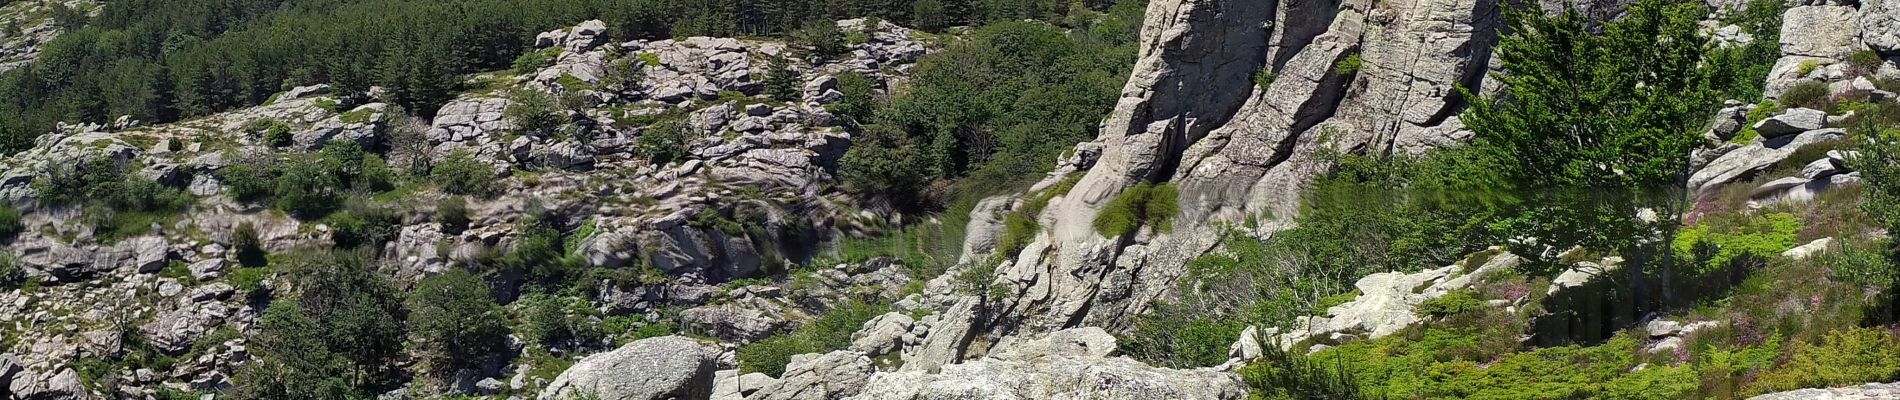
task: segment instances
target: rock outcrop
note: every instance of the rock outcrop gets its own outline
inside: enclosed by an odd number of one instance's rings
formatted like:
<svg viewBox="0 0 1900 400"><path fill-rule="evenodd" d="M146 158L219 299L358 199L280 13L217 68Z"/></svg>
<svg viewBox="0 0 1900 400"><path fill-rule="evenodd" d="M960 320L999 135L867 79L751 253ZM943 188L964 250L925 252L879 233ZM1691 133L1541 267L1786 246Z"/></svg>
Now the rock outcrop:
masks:
<svg viewBox="0 0 1900 400"><path fill-rule="evenodd" d="M710 352L699 342L681 336L666 336L635 341L613 351L591 355L579 361L562 373L538 395L539 400L558 400L587 396L604 400L702 400L711 398L715 366L714 353Z"/></svg>
<svg viewBox="0 0 1900 400"><path fill-rule="evenodd" d="M877 372L854 400L895 399L1184 399L1233 400L1246 398L1246 391L1238 376L1231 373L1202 370L1175 370L1151 367L1124 357L1114 357L1115 339L1097 327L1054 332L981 359L943 366L937 371Z"/></svg>

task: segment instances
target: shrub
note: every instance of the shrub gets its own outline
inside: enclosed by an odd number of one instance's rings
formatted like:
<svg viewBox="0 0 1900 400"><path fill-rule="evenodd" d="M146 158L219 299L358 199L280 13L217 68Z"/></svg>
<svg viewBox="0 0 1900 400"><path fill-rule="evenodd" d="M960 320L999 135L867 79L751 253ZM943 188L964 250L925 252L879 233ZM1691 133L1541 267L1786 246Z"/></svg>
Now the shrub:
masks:
<svg viewBox="0 0 1900 400"><path fill-rule="evenodd" d="M1110 238L1132 233L1141 226L1146 225L1153 227L1157 232L1167 232L1172 230L1171 220L1178 211L1178 190L1171 184L1154 185L1146 183L1142 183L1124 191L1106 205L1095 218L1094 226L1099 233Z"/></svg>
<svg viewBox="0 0 1900 400"><path fill-rule="evenodd" d="M244 128L247 133L260 136L269 147L283 147L291 145L293 141L289 126L283 122L273 119L259 119L247 123Z"/></svg>
<svg viewBox="0 0 1900 400"><path fill-rule="evenodd" d="M603 84L625 88L634 88L642 84L645 78L645 68L647 64L634 58L621 58L610 62L603 78Z"/></svg>
<svg viewBox="0 0 1900 400"><path fill-rule="evenodd" d="M267 253L263 248L258 232L251 222L246 221L238 224L232 234L232 245L235 251L237 259L241 266L248 267L261 267L267 264Z"/></svg>
<svg viewBox="0 0 1900 400"><path fill-rule="evenodd" d="M0 289L13 289L20 288L26 281L26 271L14 261L12 254L0 253Z"/></svg>
<svg viewBox="0 0 1900 400"><path fill-rule="evenodd" d="M775 57L770 60L764 84L767 96L773 99L786 102L797 101L800 97L801 75L791 68L789 61L781 57Z"/></svg>
<svg viewBox="0 0 1900 400"><path fill-rule="evenodd" d="M663 165L682 160L688 155L690 138L689 133L690 128L677 119L670 118L661 120L645 128L635 142L635 152L643 156L650 162L657 165Z"/></svg>
<svg viewBox="0 0 1900 400"><path fill-rule="evenodd" d="M24 227L22 215L20 211L9 205L0 205L0 241L6 241L13 238L23 231Z"/></svg>
<svg viewBox="0 0 1900 400"><path fill-rule="evenodd" d="M597 341L602 335L598 325L590 319L595 312L584 299L572 297L562 297L543 294L535 294L523 298L515 303L517 332L526 341L550 348L569 348Z"/></svg>
<svg viewBox="0 0 1900 400"><path fill-rule="evenodd" d="M1822 388L1869 382L1885 382L1900 377L1900 339L1878 329L1854 328L1830 332L1819 343L1813 344L1802 342L1795 343L1787 360L1762 374L1748 389L1752 394L1785 391L1803 388Z"/></svg>
<svg viewBox="0 0 1900 400"><path fill-rule="evenodd" d="M542 223L529 222L520 229L521 234L516 237L509 252L501 258L502 264L519 271L531 282L552 287L561 287L568 279L573 277L573 266L569 264L572 260L565 259L563 249L563 240L560 231Z"/></svg>
<svg viewBox="0 0 1900 400"><path fill-rule="evenodd" d="M1741 216L1725 219L1705 219L1695 226L1680 230L1671 247L1681 256L1703 262L1699 267L1705 271L1722 268L1742 259L1764 260L1777 255L1795 245L1796 237L1801 228L1801 223L1796 216L1786 213L1775 213L1758 216ZM1713 246L1714 253L1697 256L1695 248L1699 246Z"/></svg>
<svg viewBox="0 0 1900 400"><path fill-rule="evenodd" d="M1253 81L1256 85L1258 90L1263 91L1267 90L1277 78L1277 74L1268 66L1262 66L1253 77Z"/></svg>
<svg viewBox="0 0 1900 400"><path fill-rule="evenodd" d="M456 149L431 170L432 180L449 194L484 196L491 194L496 174L489 165L478 160L465 149Z"/></svg>
<svg viewBox="0 0 1900 400"><path fill-rule="evenodd" d="M1877 52L1869 49L1863 49L1850 55L1847 60L1848 64L1853 67L1856 73L1862 75L1871 75L1878 70L1880 66L1884 61Z"/></svg>
<svg viewBox="0 0 1900 400"><path fill-rule="evenodd" d="M828 111L852 121L867 121L873 114L877 105L876 101L874 84L870 79L859 73L849 71L836 75L838 81L838 89L843 95L843 99L838 102L827 106Z"/></svg>
<svg viewBox="0 0 1900 400"><path fill-rule="evenodd" d="M1462 314L1483 309L1487 304L1476 296L1475 292L1468 290L1459 290L1447 293L1443 296L1423 302L1418 307L1419 311L1435 316L1442 317Z"/></svg>
<svg viewBox="0 0 1900 400"><path fill-rule="evenodd" d="M513 61L511 65L514 72L521 74L530 74L552 65L555 60L563 51L559 48L549 48L544 50L524 52Z"/></svg>
<svg viewBox="0 0 1900 400"><path fill-rule="evenodd" d="M338 248L351 248L364 247L372 249L381 249L382 245L396 236L396 231L401 223L401 216L393 209L372 204L362 201L351 201L346 211L332 214L322 220L331 228L332 241Z"/></svg>
<svg viewBox="0 0 1900 400"><path fill-rule="evenodd" d="M1350 369L1336 361L1331 363L1313 360L1301 355L1289 353L1274 345L1264 344L1262 359L1236 371L1254 393L1255 398L1273 399L1350 400L1374 397L1361 395L1358 381Z"/></svg>
<svg viewBox="0 0 1900 400"><path fill-rule="evenodd" d="M1359 71L1362 66L1362 60L1359 54L1355 53L1347 56L1336 63L1333 70L1338 74L1343 75L1350 75Z"/></svg>
<svg viewBox="0 0 1900 400"><path fill-rule="evenodd" d="M1784 91L1778 100L1781 108L1791 108L1800 107L1818 109L1823 109L1829 95L1828 83L1814 80L1804 80L1788 88Z"/></svg>
<svg viewBox="0 0 1900 400"><path fill-rule="evenodd" d="M1210 367L1227 361L1229 347L1240 335L1246 324L1193 315L1165 315L1160 318L1150 319L1137 324L1120 345L1122 351L1139 360L1171 368L1187 368ZM1179 314L1176 310L1163 308L1153 311L1157 314Z"/></svg>
<svg viewBox="0 0 1900 400"><path fill-rule="evenodd" d="M277 185L273 192L276 208L300 218L309 219L321 218L336 210L342 204L341 179L330 166L319 157L305 156L290 157L282 166L282 170L275 178Z"/></svg>
<svg viewBox="0 0 1900 400"><path fill-rule="evenodd" d="M852 334L867 321L888 311L888 306L883 304L850 301L836 306L817 319L799 327L789 334L777 335L741 346L737 354L741 373L759 372L776 377L782 376L791 356L806 353L821 353L847 348L850 344Z"/></svg>
<svg viewBox="0 0 1900 400"><path fill-rule="evenodd" d="M546 93L536 90L523 89L513 92L510 96L510 103L503 111L504 117L513 122L517 132L524 135L541 136L551 135L560 128L564 121L561 116L553 98Z"/></svg>
<svg viewBox="0 0 1900 400"><path fill-rule="evenodd" d="M439 201L436 209L435 220L440 226L441 231L452 234L458 234L468 228L471 221L466 200L459 196L450 196Z"/></svg>

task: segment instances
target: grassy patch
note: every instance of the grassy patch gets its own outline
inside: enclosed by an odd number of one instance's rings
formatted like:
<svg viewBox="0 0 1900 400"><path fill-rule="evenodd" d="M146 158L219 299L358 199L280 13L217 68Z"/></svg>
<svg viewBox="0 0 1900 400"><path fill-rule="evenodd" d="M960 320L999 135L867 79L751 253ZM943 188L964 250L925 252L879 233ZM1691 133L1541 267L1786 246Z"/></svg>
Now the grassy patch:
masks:
<svg viewBox="0 0 1900 400"><path fill-rule="evenodd" d="M1173 184L1155 185L1144 183L1125 190L1103 207L1094 220L1093 224L1099 234L1109 237L1116 237L1134 233L1136 229L1144 225L1153 227L1157 232L1168 232L1172 230L1172 220L1178 211L1178 201L1179 193Z"/></svg>

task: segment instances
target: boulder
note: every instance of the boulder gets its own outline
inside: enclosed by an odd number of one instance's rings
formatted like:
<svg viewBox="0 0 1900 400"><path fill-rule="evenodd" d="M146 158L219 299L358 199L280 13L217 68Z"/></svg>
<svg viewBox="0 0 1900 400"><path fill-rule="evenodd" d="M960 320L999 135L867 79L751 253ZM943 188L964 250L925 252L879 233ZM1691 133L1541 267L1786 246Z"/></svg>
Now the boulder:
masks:
<svg viewBox="0 0 1900 400"><path fill-rule="evenodd" d="M1845 131L1835 128L1814 130L1750 144L1725 152L1692 173L1688 183L1698 198L1704 198L1713 195L1723 185L1744 180L1763 170L1783 161L1801 147L1811 144L1840 139L1846 135Z"/></svg>
<svg viewBox="0 0 1900 400"><path fill-rule="evenodd" d="M211 258L192 263L188 265L188 269L195 280L204 281L214 279L222 274L226 266L226 260L222 258Z"/></svg>
<svg viewBox="0 0 1900 400"><path fill-rule="evenodd" d="M750 400L832 400L844 398L858 394L874 371L871 360L862 354L849 351L836 351L825 354L803 354L793 356L782 377L771 385L762 388Z"/></svg>
<svg viewBox="0 0 1900 400"><path fill-rule="evenodd" d="M1900 55L1900 0L1862 0L1860 10L1859 21L1859 27L1863 35L1863 42L1875 50L1887 55Z"/></svg>
<svg viewBox="0 0 1900 400"><path fill-rule="evenodd" d="M901 349L904 334L910 331L915 322L910 316L901 313L891 312L874 318L868 321L857 331L852 334L851 350L874 356L887 354Z"/></svg>
<svg viewBox="0 0 1900 400"><path fill-rule="evenodd" d="M666 336L635 341L612 351L588 356L564 371L538 394L538 400L560 400L584 396L606 400L705 400L711 397L715 367L715 354L698 342L681 336Z"/></svg>
<svg viewBox="0 0 1900 400"><path fill-rule="evenodd" d="M1825 128L1826 124L1827 114L1823 111L1804 108L1794 108L1777 115L1758 122L1754 125L1755 130L1765 139L1777 137Z"/></svg>
<svg viewBox="0 0 1900 400"><path fill-rule="evenodd" d="M1827 250L1834 242L1834 238L1820 238L1790 249L1780 254L1784 257L1797 260L1809 257Z"/></svg>

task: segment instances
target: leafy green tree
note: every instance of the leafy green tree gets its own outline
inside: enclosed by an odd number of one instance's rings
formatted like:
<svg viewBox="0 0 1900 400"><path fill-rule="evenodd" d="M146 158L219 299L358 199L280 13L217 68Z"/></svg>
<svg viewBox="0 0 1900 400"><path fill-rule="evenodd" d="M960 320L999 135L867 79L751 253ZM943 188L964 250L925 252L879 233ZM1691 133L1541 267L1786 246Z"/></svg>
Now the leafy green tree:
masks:
<svg viewBox="0 0 1900 400"><path fill-rule="evenodd" d="M268 308L258 324L257 331L251 338L254 360L239 367L233 379L234 385L225 393L235 399L352 399L365 397L360 385L366 378L360 372L352 370L343 356L329 349L320 334L323 330L321 323L310 318L301 307L294 304Z"/></svg>
<svg viewBox="0 0 1900 400"><path fill-rule="evenodd" d="M1705 40L1697 35L1696 21L1703 13L1697 4L1644 0L1630 7L1623 17L1593 30L1593 23L1573 8L1553 17L1533 10L1505 13L1512 34L1501 40L1498 52L1505 73L1495 77L1504 85L1498 96L1477 100L1463 120L1476 133L1477 145L1504 161L1496 171L1499 183L1522 205L1517 217L1509 220L1510 230L1550 248L1564 249L1574 245L1597 249L1636 249L1628 266L1636 300L1647 302L1645 276L1650 263L1661 264L1661 303L1670 303L1669 283L1673 260L1662 247L1670 243L1690 202L1684 190L1689 172L1686 154L1698 144L1697 132L1718 100L1709 86L1709 71L1702 67ZM1638 216L1639 208L1655 211L1654 223ZM1634 247L1657 231L1665 239Z"/></svg>
<svg viewBox="0 0 1900 400"><path fill-rule="evenodd" d="M838 89L843 95L843 99L837 103L828 106L829 111L850 121L868 121L877 107L874 84L870 79L859 73L847 71L836 76L838 80Z"/></svg>
<svg viewBox="0 0 1900 400"><path fill-rule="evenodd" d="M298 217L308 219L320 218L338 209L342 202L341 181L335 170L321 157L303 155L288 158L282 165L282 172L275 175L277 184L273 194L277 208Z"/></svg>
<svg viewBox="0 0 1900 400"><path fill-rule="evenodd" d="M439 378L448 378L459 369L475 369L506 353L508 329L503 323L505 316L492 298L485 282L462 269L451 269L441 274L425 278L418 283L408 299L411 319L410 336L413 348L420 356L422 369Z"/></svg>
<svg viewBox="0 0 1900 400"><path fill-rule="evenodd" d="M397 371L394 362L402 351L404 310L392 284L370 269L368 253L302 249L288 257L283 269L285 285L250 338L256 345L257 359L238 370L231 396L241 399L305 398L310 399L354 399L370 397L382 392Z"/></svg>

